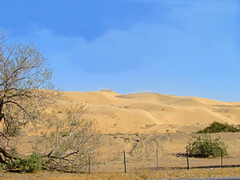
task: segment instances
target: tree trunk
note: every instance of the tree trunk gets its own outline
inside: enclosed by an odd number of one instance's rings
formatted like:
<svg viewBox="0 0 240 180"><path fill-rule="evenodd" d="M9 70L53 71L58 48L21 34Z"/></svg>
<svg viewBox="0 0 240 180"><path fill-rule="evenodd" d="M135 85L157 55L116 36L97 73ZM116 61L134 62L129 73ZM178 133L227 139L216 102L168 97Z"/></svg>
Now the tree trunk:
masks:
<svg viewBox="0 0 240 180"><path fill-rule="evenodd" d="M4 119L3 106L4 102L2 98L0 101L0 122Z"/></svg>

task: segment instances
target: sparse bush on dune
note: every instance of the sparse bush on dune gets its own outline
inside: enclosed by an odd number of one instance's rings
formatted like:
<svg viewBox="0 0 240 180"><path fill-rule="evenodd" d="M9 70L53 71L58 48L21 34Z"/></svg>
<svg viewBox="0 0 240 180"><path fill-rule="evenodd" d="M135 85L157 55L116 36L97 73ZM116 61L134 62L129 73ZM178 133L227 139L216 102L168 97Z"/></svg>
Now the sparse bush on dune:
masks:
<svg viewBox="0 0 240 180"><path fill-rule="evenodd" d="M189 142L187 147L189 150L189 156L192 157L199 157L203 158L210 157L220 157L221 155L226 156L227 154L227 149L225 144L220 138L212 139L211 136L207 135L201 135L199 136L192 136L192 137Z"/></svg>
<svg viewBox="0 0 240 180"><path fill-rule="evenodd" d="M222 123L214 121L212 124L204 129L197 132L197 134L206 134L204 135L198 135L192 136L192 137L188 143L189 153L190 156L195 157L203 157L201 158L210 157L220 157L221 155L226 156L227 154L227 149L225 144L222 140L222 139L218 137L219 138L212 139L210 135L205 135L209 133L229 132L239 132L240 130L239 128L234 126L227 123Z"/></svg>
<svg viewBox="0 0 240 180"><path fill-rule="evenodd" d="M227 132L239 132L240 130L238 127L234 127L233 125L230 125L227 123L224 124L219 122L214 121L211 125L202 130L201 130L196 133L203 134L212 133Z"/></svg>

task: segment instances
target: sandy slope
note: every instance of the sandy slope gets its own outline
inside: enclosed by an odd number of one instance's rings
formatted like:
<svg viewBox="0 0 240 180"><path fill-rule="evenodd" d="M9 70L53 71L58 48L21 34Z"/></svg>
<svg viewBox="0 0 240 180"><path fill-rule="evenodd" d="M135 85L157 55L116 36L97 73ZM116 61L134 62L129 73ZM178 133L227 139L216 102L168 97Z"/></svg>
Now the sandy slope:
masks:
<svg viewBox="0 0 240 180"><path fill-rule="evenodd" d="M70 101L76 101L86 103L89 109L85 114L85 118L97 120L99 130L103 133L133 133L137 132L141 133L158 132L162 133L165 132L191 132L202 128L208 125L214 121L225 122L232 124L240 124L240 103L231 103L195 97L185 97L169 95L163 95L155 93L142 93L122 95L119 94L110 90L102 90L104 91L84 92L64 92L63 97L57 102L62 105L66 105Z"/></svg>
<svg viewBox="0 0 240 180"><path fill-rule="evenodd" d="M192 133L207 126L214 121L225 122L236 125L240 123L240 103L236 103L223 102L201 98L193 97L184 97L151 93L144 93L121 95L110 90L90 92L64 92L61 98L57 102L58 107L53 111L57 112L60 118L70 101L84 103L88 107L88 111L84 113L84 118L96 120L98 129L102 132L99 143L99 148L95 150L92 171L109 172L123 172L123 152L125 149L128 166L128 170L133 172L137 169L143 167L152 169L156 167L156 151L158 148L159 156L159 167L186 167L186 158L178 155L186 153L186 146ZM240 133L219 133L210 135L214 137L220 136L227 145L229 156L224 159L224 164L229 165L234 165L239 164L240 160ZM28 136L20 136L15 139L17 145L18 151L25 155L33 152L32 148L39 138L34 131L28 133ZM192 158L190 161L192 166L215 165L219 165L220 161L219 158L215 159L204 159ZM54 109L48 108L49 112Z"/></svg>

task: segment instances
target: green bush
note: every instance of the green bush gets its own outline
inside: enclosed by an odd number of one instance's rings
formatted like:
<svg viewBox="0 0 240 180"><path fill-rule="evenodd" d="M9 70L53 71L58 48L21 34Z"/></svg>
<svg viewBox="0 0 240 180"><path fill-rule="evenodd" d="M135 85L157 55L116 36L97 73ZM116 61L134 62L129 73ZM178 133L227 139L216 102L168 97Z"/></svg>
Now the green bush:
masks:
<svg viewBox="0 0 240 180"><path fill-rule="evenodd" d="M225 124L221 123L214 121L216 122L213 122L210 126L205 128L205 129L198 131L197 133L205 134L208 133L212 133L227 132L239 132L240 130L239 128L235 127L232 125L230 125L226 123Z"/></svg>
<svg viewBox="0 0 240 180"><path fill-rule="evenodd" d="M189 156L192 157L199 157L203 158L210 157L220 157L222 152L223 157L227 155L227 151L225 143L219 138L213 139L208 135L202 135L200 136L192 136L192 137L189 142L187 147L189 150Z"/></svg>
<svg viewBox="0 0 240 180"><path fill-rule="evenodd" d="M35 153L33 153L33 154L22 160L21 159L20 166L20 170L23 172L27 172L27 173L36 171L37 170L41 170L41 156L40 156Z"/></svg>
<svg viewBox="0 0 240 180"><path fill-rule="evenodd" d="M41 170L41 156L40 156L35 153L31 154L33 155L27 156L27 157L22 159L18 158L15 158L10 161L6 164L3 164L2 168L12 171L17 171L30 173L35 171L37 170Z"/></svg>

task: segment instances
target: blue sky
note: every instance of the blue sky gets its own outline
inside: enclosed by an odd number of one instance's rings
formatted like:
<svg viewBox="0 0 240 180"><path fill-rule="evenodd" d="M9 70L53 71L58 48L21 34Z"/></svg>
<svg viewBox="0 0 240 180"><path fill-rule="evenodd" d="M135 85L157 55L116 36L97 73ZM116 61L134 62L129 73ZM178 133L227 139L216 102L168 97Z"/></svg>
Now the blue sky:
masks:
<svg viewBox="0 0 240 180"><path fill-rule="evenodd" d="M111 89L121 94L141 92L153 92L165 94L202 97L226 101L240 101L240 2L236 0L0 0L1 9L0 14L0 28L5 30L15 42L23 42L33 41L48 60L50 66L54 71L53 83L59 88L68 91L92 91L104 89Z"/></svg>

